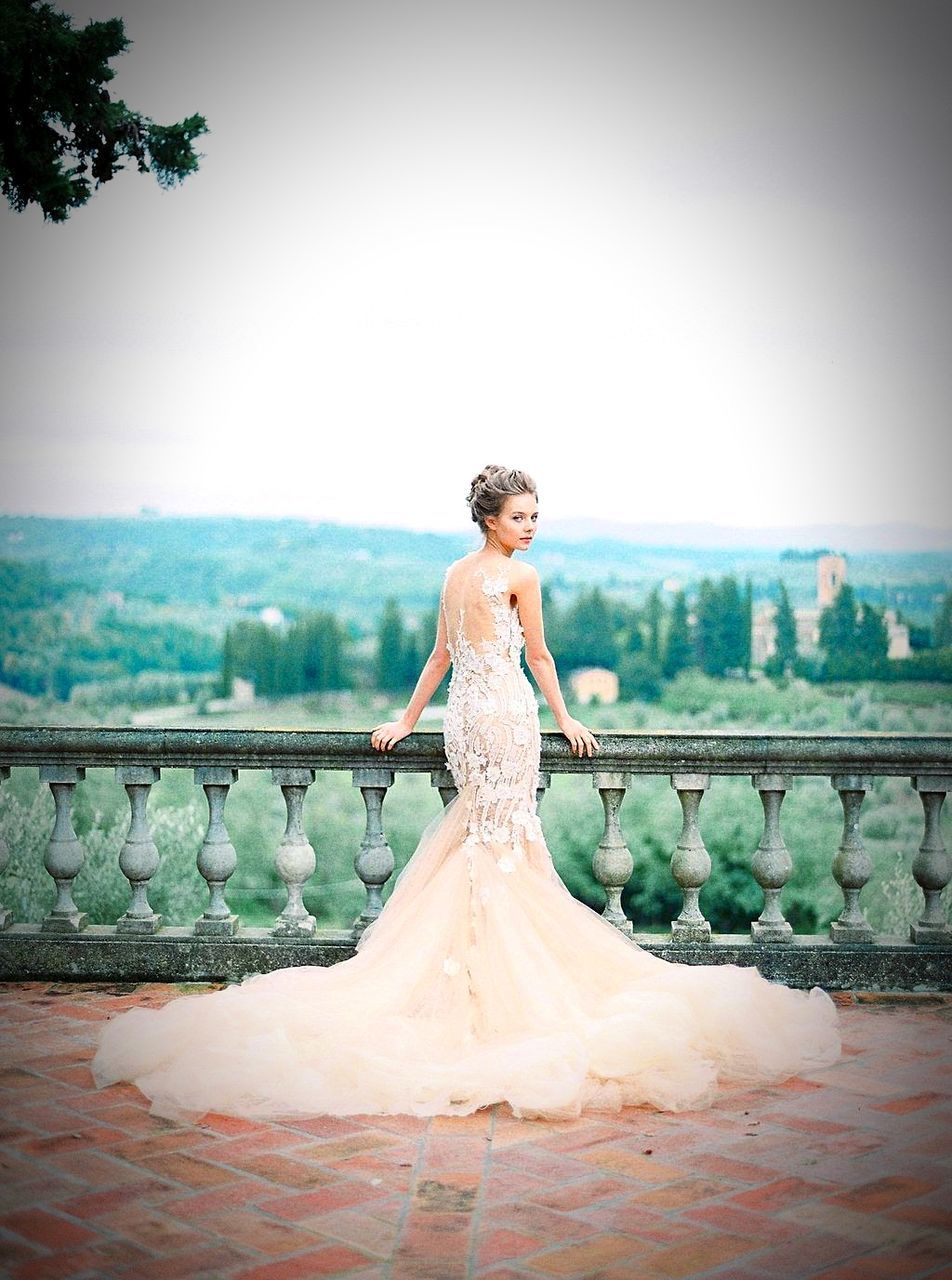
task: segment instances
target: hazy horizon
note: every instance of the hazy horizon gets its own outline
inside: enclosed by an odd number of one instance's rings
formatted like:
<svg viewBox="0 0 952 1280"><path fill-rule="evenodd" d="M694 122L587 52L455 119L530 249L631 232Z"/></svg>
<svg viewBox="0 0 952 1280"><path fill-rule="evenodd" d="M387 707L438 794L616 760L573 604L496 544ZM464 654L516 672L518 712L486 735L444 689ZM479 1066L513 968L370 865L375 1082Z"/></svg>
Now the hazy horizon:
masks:
<svg viewBox="0 0 952 1280"><path fill-rule="evenodd" d="M546 541L562 542L613 541L649 549L784 551L807 551L824 548L839 554L892 553L898 555L923 553L948 554L952 573L952 528L934 528L907 522L868 524L821 523L785 526L770 525L760 526L722 525L712 522L626 522L579 517L540 522L537 545L544 548ZM286 521L311 525L454 537L481 539L477 529L469 519L455 527L425 529L399 522L351 521L289 515L255 515L239 512L174 512L144 507L137 512L72 515L0 511L0 521L29 519L74 521L145 520L237 520L268 523Z"/></svg>

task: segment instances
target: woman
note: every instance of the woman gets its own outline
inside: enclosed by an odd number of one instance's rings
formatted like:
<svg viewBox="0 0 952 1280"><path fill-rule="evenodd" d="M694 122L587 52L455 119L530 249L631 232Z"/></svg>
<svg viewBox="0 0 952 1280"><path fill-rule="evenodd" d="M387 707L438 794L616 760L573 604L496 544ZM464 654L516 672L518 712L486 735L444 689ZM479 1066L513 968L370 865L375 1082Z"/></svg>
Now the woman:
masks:
<svg viewBox="0 0 952 1280"><path fill-rule="evenodd" d="M517 1116L561 1118L642 1103L670 1111L707 1106L715 1099L719 1078L762 1083L833 1063L841 1053L836 1006L820 986L805 993L768 981L753 966L676 964L654 957L571 896L554 869L536 813L540 740L537 702L519 663L524 643L527 664L575 753L592 757L599 745L586 727L568 715L544 636L538 575L512 557L534 538L538 509L535 485L526 473L489 465L473 481L468 500L485 545L449 566L442 586L436 643L403 715L372 730L371 743L384 753L410 732L452 661L453 669L444 723L445 753L459 793L427 827L377 919L361 934L354 957L329 968L299 966L254 976L217 992L177 999L159 1010L133 1009L105 1024L92 1069L98 1086L130 1079L151 1099L153 1114L193 1119L208 1111L258 1117L300 1114L462 1114L505 1100Z"/></svg>

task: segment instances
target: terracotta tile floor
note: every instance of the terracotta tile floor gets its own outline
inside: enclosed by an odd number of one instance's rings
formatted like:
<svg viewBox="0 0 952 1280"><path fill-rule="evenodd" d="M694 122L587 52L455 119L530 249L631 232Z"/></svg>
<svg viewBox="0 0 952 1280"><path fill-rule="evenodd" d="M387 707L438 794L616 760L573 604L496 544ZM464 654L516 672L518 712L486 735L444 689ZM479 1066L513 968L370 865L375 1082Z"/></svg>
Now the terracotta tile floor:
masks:
<svg viewBox="0 0 952 1280"><path fill-rule="evenodd" d="M147 1102L131 1085L96 1091L88 1068L100 1020L136 1002L159 1004L190 989L166 985L58 984L0 983L0 1265L10 1278L282 1280L334 1276L357 1280L453 1280L457 1278L655 1280L716 1276L732 1280L952 1278L952 996L840 994L845 1053L840 1064L773 1088L725 1090L711 1109L674 1115L639 1108L558 1123L518 1120L504 1103L468 1117L316 1117L296 1123L253 1123L210 1113L196 1126L150 1117Z"/></svg>

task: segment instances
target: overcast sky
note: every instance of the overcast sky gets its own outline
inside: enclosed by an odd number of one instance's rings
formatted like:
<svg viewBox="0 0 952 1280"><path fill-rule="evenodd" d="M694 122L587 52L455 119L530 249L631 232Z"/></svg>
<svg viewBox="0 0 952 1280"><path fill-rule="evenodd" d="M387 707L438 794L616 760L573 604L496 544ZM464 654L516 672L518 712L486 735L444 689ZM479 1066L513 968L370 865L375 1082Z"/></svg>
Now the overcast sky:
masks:
<svg viewBox="0 0 952 1280"><path fill-rule="evenodd" d="M952 6L944 0L647 0L234 2L223 0L66 4L77 21L121 15L133 46L115 65L114 93L163 124L200 111L209 121L200 172L172 193L128 171L60 226L2 208L3 474L0 510L54 514L197 513L280 515L436 529L468 527L463 498L473 473L489 461L530 470L538 482L542 519L701 520L742 526L903 521L950 527L952 347Z"/></svg>

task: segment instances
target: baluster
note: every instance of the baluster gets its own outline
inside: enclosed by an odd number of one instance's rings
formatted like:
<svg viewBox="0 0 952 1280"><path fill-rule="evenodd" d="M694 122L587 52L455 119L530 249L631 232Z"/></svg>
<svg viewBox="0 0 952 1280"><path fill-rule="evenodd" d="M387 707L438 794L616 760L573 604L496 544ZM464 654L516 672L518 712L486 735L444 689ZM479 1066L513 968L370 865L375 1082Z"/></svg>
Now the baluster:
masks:
<svg viewBox="0 0 952 1280"><path fill-rule="evenodd" d="M354 861L355 870L366 888L367 898L363 909L352 925L354 933L359 934L379 915L382 908L381 890L394 871L394 856L383 832L382 807L387 790L394 782L393 770L377 768L357 768L352 773L353 785L360 788L365 803L366 815L365 832Z"/></svg>
<svg viewBox="0 0 952 1280"><path fill-rule="evenodd" d="M147 802L151 787L160 777L160 768L152 766L120 765L115 768L116 780L125 787L130 802L130 826L119 857L120 868L129 882L132 896L129 906L116 925L117 933L154 934L160 929L162 917L153 912L147 897L148 884L159 867L159 855L148 825L147 816Z"/></svg>
<svg viewBox="0 0 952 1280"><path fill-rule="evenodd" d="M539 770L536 789L536 809L538 811L547 790L551 784L551 772Z"/></svg>
<svg viewBox="0 0 952 1280"><path fill-rule="evenodd" d="M56 898L53 908L40 924L43 932L68 933L84 930L88 918L86 912L80 912L73 899L72 892L73 882L84 864L85 852L72 826L71 813L75 785L85 777L85 767L59 765L39 765L39 781L49 783L55 806L55 820L43 864L56 885Z"/></svg>
<svg viewBox="0 0 952 1280"><path fill-rule="evenodd" d="M671 923L673 941L706 942L711 941L711 925L704 917L699 905L699 892L710 876L711 860L700 833L698 822L698 810L704 791L710 787L710 774L671 774L669 783L677 792L683 814L682 831L671 861L671 871L683 895L683 906L678 918Z"/></svg>
<svg viewBox="0 0 952 1280"><path fill-rule="evenodd" d="M316 869L316 854L303 829L303 806L308 787L315 781L315 770L309 767L272 767L272 781L281 787L286 807L286 828L275 857L275 867L286 888L287 900L271 931L272 936L293 940L297 938L307 939L314 935L317 920L308 912L303 900L303 887Z"/></svg>
<svg viewBox="0 0 952 1280"><path fill-rule="evenodd" d="M780 903L781 892L792 872L792 861L780 829L780 810L786 791L793 785L790 776L764 773L752 775L752 784L759 792L764 812L764 829L757 849L752 858L752 872L764 895L764 907L758 919L751 922L751 933L753 941L771 943L786 942L792 938L792 927L783 915Z"/></svg>
<svg viewBox="0 0 952 1280"><path fill-rule="evenodd" d="M195 934L206 936L231 936L238 931L238 916L232 913L224 897L225 884L237 867L237 855L224 822L223 811L230 786L237 782L238 768L223 766L197 766L193 771L195 783L202 785L207 799L209 818L206 834L197 856L197 867L209 887L209 902L202 916L194 922Z"/></svg>
<svg viewBox="0 0 952 1280"><path fill-rule="evenodd" d="M0 832L0 876L5 869L10 857L10 848ZM12 924L13 917L11 910L0 904L0 931L4 930ZM0 766L0 784L10 776L10 768L6 766Z"/></svg>
<svg viewBox="0 0 952 1280"><path fill-rule="evenodd" d="M913 875L925 895L924 911L918 922L910 927L910 940L916 944L929 943L949 944L952 940L952 931L943 911L940 895L952 876L952 859L946 850L942 837L940 816L946 793L952 789L952 775L927 777L919 775L911 779L911 785L919 792L924 812L924 837L913 863Z"/></svg>
<svg viewBox="0 0 952 1280"><path fill-rule="evenodd" d="M431 785L439 790L442 802L445 808L458 793L451 771L447 767L430 771Z"/></svg>
<svg viewBox="0 0 952 1280"><path fill-rule="evenodd" d="M593 869L595 877L605 890L608 899L602 915L607 921L626 934L632 935L632 924L621 908L621 894L633 871L633 859L625 841L619 821L619 811L630 781L630 773L597 770L593 774L593 786L599 791L604 811L604 828L602 837L593 859Z"/></svg>
<svg viewBox="0 0 952 1280"><path fill-rule="evenodd" d="M833 861L833 876L844 894L844 907L838 919L830 924L830 936L834 942L873 942L873 931L859 903L860 892L872 874L872 864L859 831L859 814L866 792L872 788L872 777L845 774L832 776L831 785L839 792L844 814L843 837Z"/></svg>

